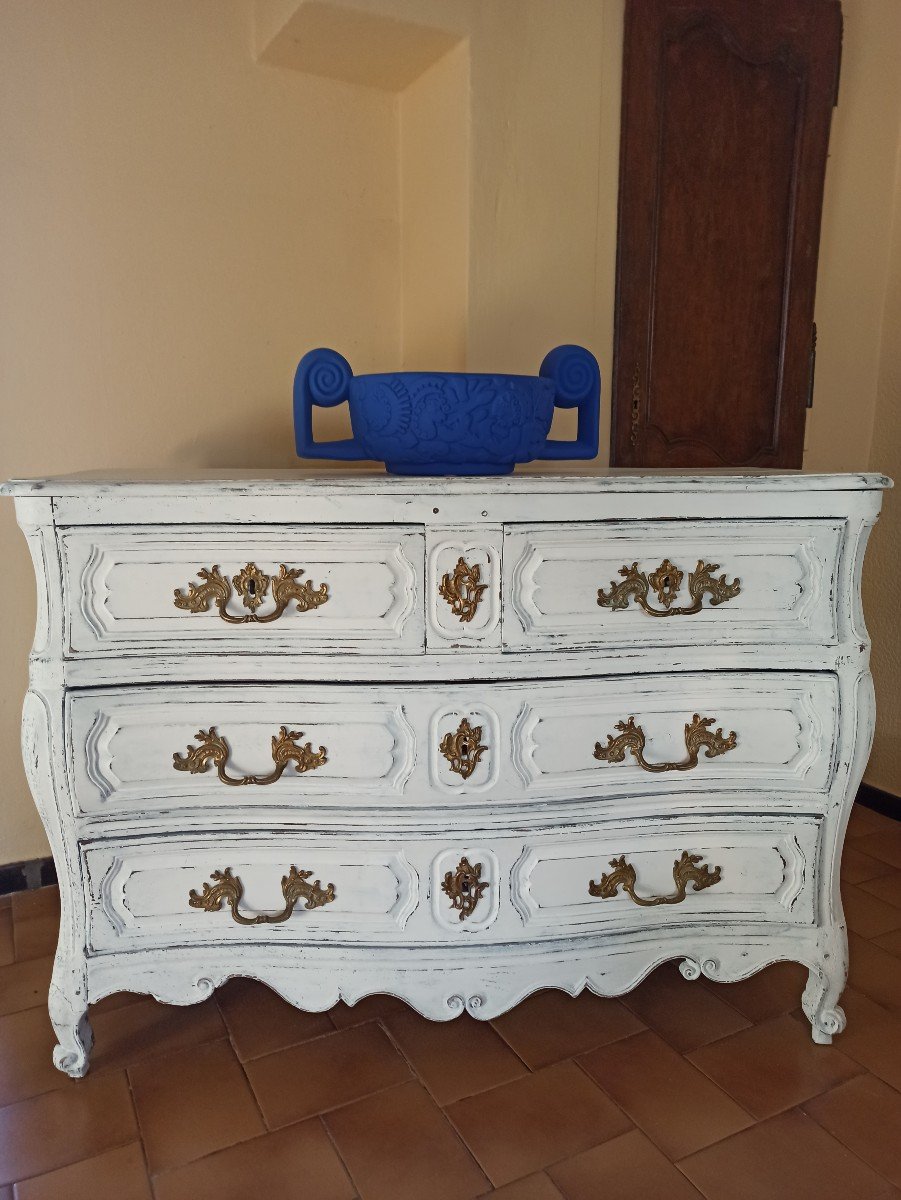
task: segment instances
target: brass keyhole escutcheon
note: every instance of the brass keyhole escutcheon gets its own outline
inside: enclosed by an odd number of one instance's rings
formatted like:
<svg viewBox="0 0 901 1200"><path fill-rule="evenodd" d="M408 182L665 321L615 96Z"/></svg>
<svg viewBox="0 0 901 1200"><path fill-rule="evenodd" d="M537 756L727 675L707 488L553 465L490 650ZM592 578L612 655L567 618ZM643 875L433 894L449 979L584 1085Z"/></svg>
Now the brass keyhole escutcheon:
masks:
<svg viewBox="0 0 901 1200"><path fill-rule="evenodd" d="M471 864L466 856L463 856L455 870L446 872L441 888L451 901L451 908L459 912L459 920L462 921L473 913L489 884L481 880L482 863Z"/></svg>
<svg viewBox="0 0 901 1200"><path fill-rule="evenodd" d="M448 732L440 742L439 750L449 763L451 771L458 774L464 779L469 779L488 747L481 742L482 726L471 726L468 718L463 717L456 732Z"/></svg>

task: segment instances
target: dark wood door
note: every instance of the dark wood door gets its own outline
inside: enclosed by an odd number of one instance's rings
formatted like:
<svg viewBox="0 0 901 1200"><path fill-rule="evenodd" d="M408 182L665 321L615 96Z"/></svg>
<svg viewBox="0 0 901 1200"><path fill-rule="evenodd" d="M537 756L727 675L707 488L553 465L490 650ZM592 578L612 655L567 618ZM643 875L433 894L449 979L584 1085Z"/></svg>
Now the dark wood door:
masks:
<svg viewBox="0 0 901 1200"><path fill-rule="evenodd" d="M839 0L628 0L626 18L618 237L612 462L625 466L801 466L806 406L812 379L813 312L822 197L831 113L837 91L842 25Z"/></svg>

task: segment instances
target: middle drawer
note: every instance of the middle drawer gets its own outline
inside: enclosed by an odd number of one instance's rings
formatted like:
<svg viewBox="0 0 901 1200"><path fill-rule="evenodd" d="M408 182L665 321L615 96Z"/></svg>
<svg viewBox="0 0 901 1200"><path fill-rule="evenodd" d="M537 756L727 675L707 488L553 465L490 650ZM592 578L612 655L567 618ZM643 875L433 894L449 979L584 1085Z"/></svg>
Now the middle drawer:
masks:
<svg viewBox="0 0 901 1200"><path fill-rule="evenodd" d="M230 685L93 689L67 693L66 710L71 791L80 816L125 819L182 809L204 809L246 820L266 809L305 815L318 808L425 808L665 794L673 792L738 790L825 791L831 783L838 708L838 680L832 674L765 672L671 674L451 686L413 685Z"/></svg>

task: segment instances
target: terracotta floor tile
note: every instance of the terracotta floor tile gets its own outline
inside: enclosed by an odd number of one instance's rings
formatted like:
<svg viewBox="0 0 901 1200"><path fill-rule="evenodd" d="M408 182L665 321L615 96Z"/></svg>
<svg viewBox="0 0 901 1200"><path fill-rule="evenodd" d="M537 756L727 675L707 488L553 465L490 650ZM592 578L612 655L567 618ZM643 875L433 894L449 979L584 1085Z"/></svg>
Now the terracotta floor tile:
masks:
<svg viewBox="0 0 901 1200"><path fill-rule="evenodd" d="M243 1071L228 1039L181 1049L171 1054L153 1057L129 1067L128 1074L142 1138L151 1174L171 1168L264 1133L265 1126Z"/></svg>
<svg viewBox="0 0 901 1200"><path fill-rule="evenodd" d="M145 1002L153 999L148 994L129 992L115 992L94 1003L89 1007L92 1021L96 1016L133 1004Z"/></svg>
<svg viewBox="0 0 901 1200"><path fill-rule="evenodd" d="M252 979L234 979L217 991L216 998L238 1056L242 1061L262 1056L334 1030L333 1025L327 1013L305 1012L296 1008L263 983Z"/></svg>
<svg viewBox="0 0 901 1200"><path fill-rule="evenodd" d="M714 992L684 978L675 964L665 964L655 970L634 991L624 998L624 1003L645 1023L681 1052L696 1048L747 1027L749 1023L737 1010L725 1002Z"/></svg>
<svg viewBox="0 0 901 1200"><path fill-rule="evenodd" d="M527 1068L492 1027L465 1014L450 1022L431 1022L408 1008L404 1011L387 1016L383 1023L415 1071L438 1102L443 1105L493 1087L527 1073Z"/></svg>
<svg viewBox="0 0 901 1200"><path fill-rule="evenodd" d="M585 991L575 998L557 989L543 989L491 1023L516 1053L533 1070L623 1038L644 1029L643 1023L618 1000L601 998Z"/></svg>
<svg viewBox="0 0 901 1200"><path fill-rule="evenodd" d="M751 1124L751 1117L692 1064L678 1054L655 1033L648 1031L583 1056L579 1061L638 1126L673 1160L723 1138Z"/></svg>
<svg viewBox="0 0 901 1200"><path fill-rule="evenodd" d="M52 956L46 956L0 967L0 1015L15 1012L32 1007L46 1007L53 962Z"/></svg>
<svg viewBox="0 0 901 1200"><path fill-rule="evenodd" d="M887 864L858 849L853 842L847 841L842 852L841 867L841 877L843 881L856 884L873 879L891 872L892 868Z"/></svg>
<svg viewBox="0 0 901 1200"><path fill-rule="evenodd" d="M331 1033L246 1063L245 1069L269 1128L276 1128L353 1101L411 1078L411 1073L406 1063L377 1023L370 1023Z"/></svg>
<svg viewBox="0 0 901 1200"><path fill-rule="evenodd" d="M41 1006L0 1017L0 1105L5 1105L61 1087L68 1082L67 1077L55 1068L52 1061L52 1051L57 1042L46 1008Z"/></svg>
<svg viewBox="0 0 901 1200"><path fill-rule="evenodd" d="M768 1120L681 1161L678 1166L709 1200L853 1200L880 1200L888 1194L889 1184L802 1112L790 1111Z"/></svg>
<svg viewBox="0 0 901 1200"><path fill-rule="evenodd" d="M447 1112L494 1185L498 1186L527 1175L623 1133L631 1127L631 1122L574 1062L566 1061L549 1066L533 1074L448 1106ZM615 1047L608 1047L594 1053L605 1054Z"/></svg>
<svg viewBox="0 0 901 1200"><path fill-rule="evenodd" d="M844 1054L858 1062L871 1073L901 1092L901 1017L884 1008L864 994L849 986L842 997L842 1003L847 1019L847 1026L844 1032L836 1038L834 1043Z"/></svg>
<svg viewBox="0 0 901 1200"><path fill-rule="evenodd" d="M416 1011L404 1002L393 996L385 995L372 995L364 998L353 1006L340 1002L327 1013L336 1029L347 1028L381 1018L396 1012Z"/></svg>
<svg viewBox="0 0 901 1200"><path fill-rule="evenodd" d="M812 1041L809 1028L789 1015L783 1015L690 1053L687 1057L758 1120L775 1115L841 1083L859 1073L860 1066L834 1046L817 1045Z"/></svg>
<svg viewBox="0 0 901 1200"><path fill-rule="evenodd" d="M803 1106L804 1110L834 1137L894 1184L901 1187L901 1094L880 1080L867 1073L809 1101Z"/></svg>
<svg viewBox="0 0 901 1200"><path fill-rule="evenodd" d="M15 961L15 950L13 921L11 907L0 908L0 965L8 964Z"/></svg>
<svg viewBox="0 0 901 1200"><path fill-rule="evenodd" d="M516 1200L565 1200L561 1193L546 1174L540 1173L516 1181L485 1194L485 1200Z"/></svg>
<svg viewBox="0 0 901 1200"><path fill-rule="evenodd" d="M891 954L897 958L901 958L901 929L898 929L872 939L873 944L879 948Z"/></svg>
<svg viewBox="0 0 901 1200"><path fill-rule="evenodd" d="M325 1115L323 1119L330 1131L362 1200L469 1200L486 1192L488 1182L442 1111L418 1082L410 1082L379 1095L369 1097Z"/></svg>
<svg viewBox="0 0 901 1200"><path fill-rule="evenodd" d="M849 937L849 983L868 995L879 1004L901 1014L901 964L896 957L865 939L852 933Z"/></svg>
<svg viewBox="0 0 901 1200"><path fill-rule="evenodd" d="M95 1041L91 1071L127 1067L145 1058L226 1037L227 1031L214 999L196 1005L182 1006L164 1005L146 997L139 1001L91 1015Z"/></svg>
<svg viewBox="0 0 901 1200"><path fill-rule="evenodd" d="M901 927L901 909L871 894L860 887L846 883L842 885L842 900L848 928L862 937L871 938Z"/></svg>
<svg viewBox="0 0 901 1200"><path fill-rule="evenodd" d="M65 1079L62 1088L0 1109L0 1185L55 1170L65 1165L96 1156L110 1149L137 1140L138 1130L125 1072L109 1072L95 1077L89 1076L77 1082Z"/></svg>
<svg viewBox="0 0 901 1200"><path fill-rule="evenodd" d="M734 983L719 983L702 978L699 982L723 1000L734 1007L752 1022L757 1023L800 1007L802 994L807 981L808 970L796 962L777 962L744 980Z"/></svg>
<svg viewBox="0 0 901 1200"><path fill-rule="evenodd" d="M35 889L20 891L13 894L11 900L11 904L14 920L28 919L39 916L53 916L59 919L60 909L59 886L53 885Z"/></svg>
<svg viewBox="0 0 901 1200"><path fill-rule="evenodd" d="M55 954L59 931L59 916L52 913L45 913L13 921L16 959L20 961L26 959Z"/></svg>
<svg viewBox="0 0 901 1200"><path fill-rule="evenodd" d="M597 1200L602 1195L621 1200L700 1200L698 1191L643 1133L636 1129L570 1159L547 1168L548 1173L562 1191L566 1200Z"/></svg>
<svg viewBox="0 0 901 1200"><path fill-rule="evenodd" d="M352 1200L356 1194L327 1133L318 1117L239 1144L179 1168L157 1175L154 1180L155 1200L247 1200L252 1197L298 1200Z"/></svg>
<svg viewBox="0 0 901 1200"><path fill-rule="evenodd" d="M896 869L901 869L901 822L895 822L885 817L887 826L876 831L859 838L855 838L854 844L856 848L876 858L889 864Z"/></svg>
<svg viewBox="0 0 901 1200"><path fill-rule="evenodd" d="M861 890L873 895L879 899L901 909L901 871L894 870L889 873L878 877L873 877L861 883Z"/></svg>
<svg viewBox="0 0 901 1200"><path fill-rule="evenodd" d="M854 803L849 822L847 836L855 838L894 829L898 824L893 819L861 805Z"/></svg>
<svg viewBox="0 0 901 1200"><path fill-rule="evenodd" d="M153 1200L140 1142L133 1142L109 1152L18 1183L15 1190L16 1200L114 1200Z"/></svg>

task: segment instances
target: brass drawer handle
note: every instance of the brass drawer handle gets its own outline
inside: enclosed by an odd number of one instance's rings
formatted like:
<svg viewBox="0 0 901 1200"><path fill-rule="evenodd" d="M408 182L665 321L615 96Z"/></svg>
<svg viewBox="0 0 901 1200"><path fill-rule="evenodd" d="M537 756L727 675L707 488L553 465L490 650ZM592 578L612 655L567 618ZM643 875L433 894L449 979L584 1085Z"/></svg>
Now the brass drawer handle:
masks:
<svg viewBox="0 0 901 1200"><path fill-rule="evenodd" d="M719 564L709 563L699 560L695 569L688 577L688 588L692 603L686 606L673 607L683 580L683 572L666 558L655 571L649 574L639 572L637 562L622 567L619 573L623 578L622 582L611 581L610 590L598 589L598 605L616 610L625 610L632 598L649 616L660 617L695 614L702 610L704 593L710 594L710 607L722 604L740 593L740 580L736 578L732 583L727 583L725 574L715 579L712 573L719 569ZM662 608L653 608L648 601L648 593L653 589Z"/></svg>
<svg viewBox="0 0 901 1200"><path fill-rule="evenodd" d="M303 745L297 744L297 740L304 735L299 731L290 731L283 725L278 734L272 737L271 753L276 768L268 775L229 776L226 771L230 748L224 737L217 734L215 727L197 732L198 746L188 745L186 755L173 753L173 768L194 774L206 772L211 762L216 766L219 779L224 783L233 786L253 784L262 786L276 782L282 775L289 764L293 761L296 773L301 774L324 765L328 762L326 747L320 746L318 752L313 752L310 741Z"/></svg>
<svg viewBox="0 0 901 1200"><path fill-rule="evenodd" d="M633 716L624 722L618 722L615 727L620 732L619 736L607 735L608 741L605 748L600 742L595 743L594 757L601 761L612 763L623 762L627 751L631 752L643 770L654 773L692 770L698 765L700 748L705 747L705 758L714 758L736 748L738 735L732 730L726 738L721 727L714 732L710 729L716 718L706 718L694 713L693 720L685 725L685 738L687 757L679 762L650 763L644 758L645 736L642 727L636 725Z"/></svg>
<svg viewBox="0 0 901 1200"><path fill-rule="evenodd" d="M451 771L460 775L467 780L475 769L488 746L481 744L482 726L472 727L464 716L456 732L447 732L439 745L439 750L449 763Z"/></svg>
<svg viewBox="0 0 901 1200"><path fill-rule="evenodd" d="M462 921L473 913L489 884L481 881L482 863L472 864L464 855L454 871L446 872L441 888L451 900L451 909L459 911L459 920Z"/></svg>
<svg viewBox="0 0 901 1200"><path fill-rule="evenodd" d="M463 557L460 557L452 574L445 573L438 588L439 595L448 603L454 616L458 617L461 622L470 622L476 613L483 595L489 585L481 582L481 570L479 564L469 566Z"/></svg>
<svg viewBox="0 0 901 1200"><path fill-rule="evenodd" d="M241 925L276 924L288 920L299 900L304 899L304 909L311 910L336 900L335 884L329 883L324 890L319 879L308 883L313 871L298 871L293 864L281 883L286 908L275 914L258 914L252 917L242 915L239 911L239 905L243 895L243 885L240 879L232 874L231 868L213 871L210 876L215 882L211 885L204 881L201 894L192 888L189 893L188 902L191 907L213 912L219 911L223 902L228 905L233 920Z"/></svg>
<svg viewBox="0 0 901 1200"><path fill-rule="evenodd" d="M721 867L717 866L712 870L706 865L698 866L702 861L702 856L683 851L680 858L674 862L673 874L677 890L672 895L641 897L635 893L636 873L634 866L626 862L625 855L610 861L613 871L602 875L600 882L590 881L588 887L589 895L604 898L611 898L617 895L617 891L620 886L636 905L649 907L664 904L680 904L686 897L687 886L690 882L695 892L708 888L721 881Z"/></svg>
<svg viewBox="0 0 901 1200"><path fill-rule="evenodd" d="M300 568L288 568L281 563L278 575L271 577L263 573L252 561L231 579L248 613L237 615L227 612L227 606L232 595L232 585L220 571L219 566L198 569L197 574L203 582L199 585L189 581L187 594L178 589L174 590L174 603L177 608L196 613L209 611L210 605L214 604L222 620L232 624L267 623L277 620L285 611L292 601L296 601L297 611L304 612L320 607L329 600L328 584L324 583L316 590L311 581L300 582L298 577L304 573ZM261 616L256 610L261 606L270 588L276 607L270 612Z"/></svg>

